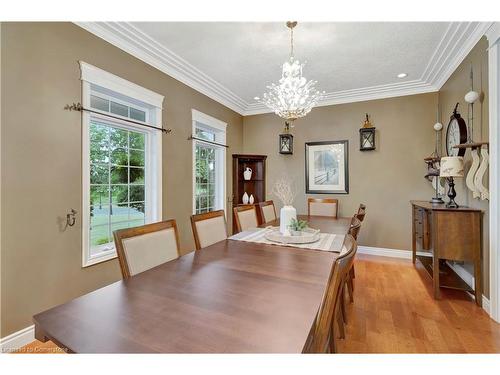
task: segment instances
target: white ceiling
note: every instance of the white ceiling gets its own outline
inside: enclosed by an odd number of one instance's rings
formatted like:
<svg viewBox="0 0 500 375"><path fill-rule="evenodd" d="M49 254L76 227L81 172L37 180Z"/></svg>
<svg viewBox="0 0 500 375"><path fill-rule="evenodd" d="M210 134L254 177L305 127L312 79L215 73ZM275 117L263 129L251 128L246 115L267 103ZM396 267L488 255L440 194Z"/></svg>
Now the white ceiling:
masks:
<svg viewBox="0 0 500 375"><path fill-rule="evenodd" d="M306 78L318 81L317 87L328 93L319 105L325 105L426 92L437 91L487 29L489 23L452 22L390 23L299 23L294 34L296 59L307 62L303 73ZM266 108L254 100L255 95L261 97L269 83L277 81L280 77L281 64L289 57L289 31L283 23L165 22L139 22L129 23L119 22L115 23L80 23L79 25L244 115L267 112ZM395 76L403 72L409 75L401 80Z"/></svg>

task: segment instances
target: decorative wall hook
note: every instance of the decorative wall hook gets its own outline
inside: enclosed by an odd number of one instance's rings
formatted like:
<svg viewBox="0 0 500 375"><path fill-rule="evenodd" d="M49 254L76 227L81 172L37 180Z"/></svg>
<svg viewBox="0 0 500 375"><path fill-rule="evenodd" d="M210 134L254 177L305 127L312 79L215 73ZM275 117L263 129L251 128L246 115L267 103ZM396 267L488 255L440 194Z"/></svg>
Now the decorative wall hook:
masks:
<svg viewBox="0 0 500 375"><path fill-rule="evenodd" d="M66 220L67 226L74 226L76 221L76 217L77 211L73 209L71 209L69 213L66 216Z"/></svg>

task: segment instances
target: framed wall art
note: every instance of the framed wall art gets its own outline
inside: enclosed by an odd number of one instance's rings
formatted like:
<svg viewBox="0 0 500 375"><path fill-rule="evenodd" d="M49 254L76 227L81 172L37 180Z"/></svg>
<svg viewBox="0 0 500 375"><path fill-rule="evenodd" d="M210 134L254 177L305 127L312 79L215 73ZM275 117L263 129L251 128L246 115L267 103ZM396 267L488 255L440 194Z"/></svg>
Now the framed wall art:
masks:
<svg viewBox="0 0 500 375"><path fill-rule="evenodd" d="M334 141L310 142L305 144L305 167L306 189L306 194L348 194L349 190L348 181L349 181L348 166L348 140Z"/></svg>

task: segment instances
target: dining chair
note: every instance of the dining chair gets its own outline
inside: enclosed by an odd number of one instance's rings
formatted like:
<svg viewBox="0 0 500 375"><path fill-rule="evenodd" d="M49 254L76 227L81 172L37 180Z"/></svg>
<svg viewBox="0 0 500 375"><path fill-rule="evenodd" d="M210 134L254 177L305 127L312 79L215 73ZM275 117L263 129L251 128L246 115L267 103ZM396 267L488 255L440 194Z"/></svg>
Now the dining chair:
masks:
<svg viewBox="0 0 500 375"><path fill-rule="evenodd" d="M362 204L360 204L357 214L356 214L358 219L362 222L364 219L366 212L366 205Z"/></svg>
<svg viewBox="0 0 500 375"><path fill-rule="evenodd" d="M343 326L339 323L339 314L341 314L341 300L342 290L345 282L345 278L353 261L357 248L356 240L352 236L347 235L344 242L343 250L337 259L333 263L326 289L315 320L304 349L305 352L322 353L327 352L336 353L336 339L337 335L336 322L339 329L343 330Z"/></svg>
<svg viewBox="0 0 500 375"><path fill-rule="evenodd" d="M239 232L247 230L251 228L256 228L259 226L258 222L256 209L254 205L244 205L238 206L233 208L234 215L236 227L236 231Z"/></svg>
<svg viewBox="0 0 500 375"><path fill-rule="evenodd" d="M354 282L355 276L354 261L348 273L346 280L346 287L348 291L350 302L354 302L354 295L353 297L354 290ZM357 238L361 227L361 221L358 217L358 214L356 214L352 217L350 225L349 233L357 242ZM347 317L344 313L344 321L347 323ZM343 305L344 312L345 312L345 305ZM364 212L363 217L364 219Z"/></svg>
<svg viewBox="0 0 500 375"><path fill-rule="evenodd" d="M350 223L349 234L352 235L356 241L360 230L361 225L361 221L358 217L356 213L352 218Z"/></svg>
<svg viewBox="0 0 500 375"><path fill-rule="evenodd" d="M323 199L312 198L308 198L308 215L321 216L338 217L338 199L325 198Z"/></svg>
<svg viewBox="0 0 500 375"><path fill-rule="evenodd" d="M276 211L273 200L268 200L270 201L261 202L260 201L259 206L263 223L268 223L273 221L277 219Z"/></svg>
<svg viewBox="0 0 500 375"><path fill-rule="evenodd" d="M224 240L227 239L227 232L225 214L224 210L218 210L205 213L193 215L191 217L191 224L194 238L196 250L198 250Z"/></svg>
<svg viewBox="0 0 500 375"><path fill-rule="evenodd" d="M175 220L161 221L163 222L154 223L136 227L117 230L113 232L114 240L117 253L123 278L125 279L180 257L179 248L179 239L177 227Z"/></svg>

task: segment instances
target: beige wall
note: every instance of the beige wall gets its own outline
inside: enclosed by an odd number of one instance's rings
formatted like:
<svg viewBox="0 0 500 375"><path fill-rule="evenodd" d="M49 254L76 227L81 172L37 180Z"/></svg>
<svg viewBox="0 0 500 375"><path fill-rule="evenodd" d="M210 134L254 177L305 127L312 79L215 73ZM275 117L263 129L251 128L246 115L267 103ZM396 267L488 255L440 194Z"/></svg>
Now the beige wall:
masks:
<svg viewBox="0 0 500 375"><path fill-rule="evenodd" d="M307 213L305 192L304 147L305 142L333 140L349 140L349 184L350 190L348 195L321 195L325 197L339 198L340 216L352 216L361 202L367 205L367 216L360 234L359 240L361 245L397 249L411 249L411 220L409 199L431 199L433 192L431 185L424 177L427 168L422 159L434 151L434 132L432 127L435 122L435 110L437 103L437 93L426 94L314 108L304 119L296 120L296 126L292 130L294 137L294 155L278 155L278 134L282 131L283 121L273 114L254 115L244 118L244 153L268 154L267 171L268 178L267 197L278 202L270 193L274 181L283 171L293 176L298 187L299 193L294 203L298 213ZM365 112L369 113L373 124L377 129L377 149L372 151L359 152L359 129L363 123Z"/></svg>
<svg viewBox="0 0 500 375"><path fill-rule="evenodd" d="M30 325L33 314L113 282L121 278L117 259L83 269L81 265L82 259L80 215L76 227L65 230L61 229L66 212L71 208L81 211L81 128L79 115L63 110L64 104L80 101L79 59L85 61L165 96L163 122L174 131L163 139L163 218L176 218L180 231L180 240L184 253L194 248L189 220L192 209L192 145L187 139L191 132L191 109L194 108L228 123L227 141L230 146L227 159L227 192L231 197L231 153L242 152L242 117L238 114L76 26L69 23L2 23L1 28L1 117L2 124L1 135L1 233L1 287L1 337Z"/></svg>
<svg viewBox="0 0 500 375"><path fill-rule="evenodd" d="M119 267L116 260L85 268L81 268L81 229L79 225L66 230L61 229L66 212L71 208L81 209L81 137L80 116L62 109L65 104L80 100L79 60L83 60L165 96L163 122L174 131L163 139L163 217L177 219L183 253L193 249L189 219L192 209L192 164L191 143L186 140L191 131L191 107L228 123L227 192L231 196L231 153L268 154L268 198L276 200L270 193L273 182L282 171L295 177L299 192L295 205L300 213L306 212L304 165L304 142L324 140L349 140L349 195L322 195L340 198L340 215L351 216L361 201L368 205L368 214L359 238L361 245L408 250L411 244L410 199L428 199L434 194L430 184L423 177L427 170L423 158L433 152L435 112L438 96L442 109L442 121L445 125L456 101L463 103L463 96L468 89L468 74L470 62L474 64L477 83L481 81L485 99L475 109L476 124L475 139L488 139L486 41L480 42L438 93L434 93L315 108L305 119L298 120L293 130L295 151L293 156L278 155L277 138L283 127L283 121L273 114L250 116L245 118L74 25L67 23L2 23L0 27L1 47L1 207L1 338L29 325L33 314L120 279ZM365 112L369 113L377 131L377 151L359 152L359 131ZM473 200L458 187L458 202L487 210L487 203ZM485 274L488 261L485 251ZM485 225L485 246L488 238Z"/></svg>
<svg viewBox="0 0 500 375"><path fill-rule="evenodd" d="M441 111L441 120L444 126L443 131L443 153L446 154L445 140L446 136L446 128L456 103L460 102L459 111L467 123L468 108L463 96L470 90L470 81L469 77L471 64L474 72L474 90L482 94L479 102L474 105L474 141L488 141L489 133L488 110L488 55L487 51L488 45L486 37L483 37L442 87L439 93L439 100ZM489 294L489 208L487 200L482 201L477 199L473 199L472 194L465 186L465 178L461 179L455 179L457 194L456 202L460 204L482 209L485 213L483 219L483 265L484 293L488 298ZM466 173L471 163L470 150L465 153ZM471 265L466 265L467 269L472 270Z"/></svg>

